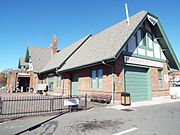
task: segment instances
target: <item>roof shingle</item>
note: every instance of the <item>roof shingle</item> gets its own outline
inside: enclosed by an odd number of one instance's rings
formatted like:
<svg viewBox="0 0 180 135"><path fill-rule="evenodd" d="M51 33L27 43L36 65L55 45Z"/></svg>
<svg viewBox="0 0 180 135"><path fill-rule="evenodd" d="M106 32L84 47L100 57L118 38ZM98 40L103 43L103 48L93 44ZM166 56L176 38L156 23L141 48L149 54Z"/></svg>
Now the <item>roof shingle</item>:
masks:
<svg viewBox="0 0 180 135"><path fill-rule="evenodd" d="M52 69L54 69L60 66L72 53L82 45L84 41L86 41L89 37L91 35L87 35L87 36L77 41L68 47L62 50L56 54L54 56L45 66L41 71L41 73L44 72L48 71Z"/></svg>
<svg viewBox="0 0 180 135"><path fill-rule="evenodd" d="M51 53L50 48L40 48L32 46L28 46L29 55L31 58L33 66L33 71L36 72L40 72L42 69L51 58Z"/></svg>
<svg viewBox="0 0 180 135"><path fill-rule="evenodd" d="M101 61L105 59L107 59L115 57L119 50L120 50L137 27L147 14L147 12L146 11L142 11L137 14L131 17L130 18L130 23L131 24L127 25L126 20L114 25L107 29L91 37L85 42L83 46L74 53L73 56L68 59L62 68L57 71L63 71L82 66Z"/></svg>

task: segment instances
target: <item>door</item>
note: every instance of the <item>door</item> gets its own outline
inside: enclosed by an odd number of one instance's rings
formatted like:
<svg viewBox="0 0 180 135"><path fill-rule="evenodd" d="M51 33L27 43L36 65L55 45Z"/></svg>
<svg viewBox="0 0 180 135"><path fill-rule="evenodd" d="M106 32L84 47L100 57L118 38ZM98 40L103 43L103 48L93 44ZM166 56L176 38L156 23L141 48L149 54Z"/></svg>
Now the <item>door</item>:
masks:
<svg viewBox="0 0 180 135"><path fill-rule="evenodd" d="M71 91L71 95L74 96L78 95L78 75L76 74L72 74L72 80Z"/></svg>
<svg viewBox="0 0 180 135"><path fill-rule="evenodd" d="M150 88L149 84L148 69L146 68L136 67L126 66L125 69L125 86L126 92L130 93L131 97L131 100L132 102L143 101L149 100L150 99L149 95L150 96L149 92Z"/></svg>

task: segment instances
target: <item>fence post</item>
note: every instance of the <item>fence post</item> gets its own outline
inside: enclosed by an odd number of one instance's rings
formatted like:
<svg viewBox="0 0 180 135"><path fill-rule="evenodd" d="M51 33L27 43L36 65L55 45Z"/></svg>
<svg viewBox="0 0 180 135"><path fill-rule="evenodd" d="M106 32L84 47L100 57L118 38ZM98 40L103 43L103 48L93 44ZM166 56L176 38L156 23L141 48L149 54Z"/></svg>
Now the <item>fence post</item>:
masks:
<svg viewBox="0 0 180 135"><path fill-rule="evenodd" d="M0 114L2 114L2 110L3 104L2 97L0 97Z"/></svg>
<svg viewBox="0 0 180 135"><path fill-rule="evenodd" d="M50 98L50 111L53 111L54 102L54 98Z"/></svg>
<svg viewBox="0 0 180 135"><path fill-rule="evenodd" d="M85 96L85 110L87 110L87 93Z"/></svg>

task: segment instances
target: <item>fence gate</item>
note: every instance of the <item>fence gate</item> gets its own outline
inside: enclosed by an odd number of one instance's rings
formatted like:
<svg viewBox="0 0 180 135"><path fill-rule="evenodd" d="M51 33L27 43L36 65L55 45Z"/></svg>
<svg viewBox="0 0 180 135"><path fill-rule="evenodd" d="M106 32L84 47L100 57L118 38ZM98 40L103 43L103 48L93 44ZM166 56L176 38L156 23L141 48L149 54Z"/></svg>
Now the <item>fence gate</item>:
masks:
<svg viewBox="0 0 180 135"><path fill-rule="evenodd" d="M67 100L71 101L71 99L75 99L77 100L73 100L78 102L78 108L85 109L87 108L87 96L66 97L56 96L49 96L39 95L37 96L11 97L0 97L0 121L4 119L11 118L16 118L20 117L36 115L40 115L52 113L52 114L55 113L68 112L73 104L71 105L67 105Z"/></svg>

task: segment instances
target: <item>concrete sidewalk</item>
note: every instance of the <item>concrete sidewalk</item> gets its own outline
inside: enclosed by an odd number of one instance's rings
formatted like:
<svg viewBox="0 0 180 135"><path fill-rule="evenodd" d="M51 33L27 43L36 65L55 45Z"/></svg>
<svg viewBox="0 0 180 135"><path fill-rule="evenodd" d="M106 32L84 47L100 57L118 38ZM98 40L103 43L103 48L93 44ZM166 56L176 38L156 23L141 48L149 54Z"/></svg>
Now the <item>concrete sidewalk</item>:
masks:
<svg viewBox="0 0 180 135"><path fill-rule="evenodd" d="M175 99L171 99L171 97L169 96L166 96L162 97L153 97L152 101L144 101L131 103L131 105L129 106L124 106L120 104L118 105L113 105L106 107L109 108L120 110L129 108L133 108L137 107L146 106L154 105L163 104L176 102L180 102L180 98Z"/></svg>

